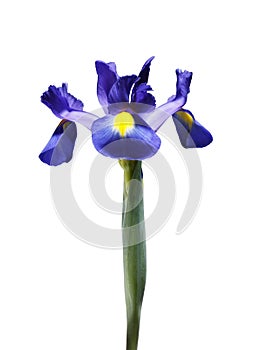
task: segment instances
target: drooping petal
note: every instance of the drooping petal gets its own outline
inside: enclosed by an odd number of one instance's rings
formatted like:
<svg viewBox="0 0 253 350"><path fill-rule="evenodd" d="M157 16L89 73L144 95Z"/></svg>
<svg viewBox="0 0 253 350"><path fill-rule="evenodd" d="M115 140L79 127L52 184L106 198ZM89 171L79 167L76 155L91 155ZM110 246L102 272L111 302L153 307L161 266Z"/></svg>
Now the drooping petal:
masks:
<svg viewBox="0 0 253 350"><path fill-rule="evenodd" d="M95 148L102 154L111 158L139 160L151 157L158 151L161 142L159 137L155 133L138 115L132 115L127 112L122 112L115 116L107 116L99 119L92 124L92 138Z"/></svg>
<svg viewBox="0 0 253 350"><path fill-rule="evenodd" d="M211 133L206 129L197 121L195 119L193 115L189 110L182 109L177 112L173 114L173 120L181 143L183 147L188 148L201 148L206 146L210 144L213 140Z"/></svg>
<svg viewBox="0 0 253 350"><path fill-rule="evenodd" d="M77 129L75 123L66 120L62 120L54 132L48 143L42 151L39 156L40 160L45 163L52 166L56 166L61 164L65 162L69 162L72 158L75 142L77 135Z"/></svg>
<svg viewBox="0 0 253 350"><path fill-rule="evenodd" d="M41 98L42 103L49 107L56 116L62 119L66 119L70 121L77 121L89 129L91 129L91 124L92 126L93 121L97 119L97 116L83 111L83 103L72 95L67 91L67 84L63 83L61 87L56 88L55 86L49 86L48 91L44 92Z"/></svg>
<svg viewBox="0 0 253 350"><path fill-rule="evenodd" d="M97 61L95 62L96 70L98 75L97 92L98 99L102 107L105 109L108 104L108 95L113 85L117 80L118 79L118 75L116 70L116 66L114 62L106 63L101 61Z"/></svg>
<svg viewBox="0 0 253 350"><path fill-rule="evenodd" d="M145 119L150 126L153 130L157 131L170 116L175 113L182 108L185 104L187 100L187 96L190 91L190 85L192 77L192 73L187 71L182 71L178 69L176 71L177 79L176 90L176 95L171 96L166 103L159 107Z"/></svg>

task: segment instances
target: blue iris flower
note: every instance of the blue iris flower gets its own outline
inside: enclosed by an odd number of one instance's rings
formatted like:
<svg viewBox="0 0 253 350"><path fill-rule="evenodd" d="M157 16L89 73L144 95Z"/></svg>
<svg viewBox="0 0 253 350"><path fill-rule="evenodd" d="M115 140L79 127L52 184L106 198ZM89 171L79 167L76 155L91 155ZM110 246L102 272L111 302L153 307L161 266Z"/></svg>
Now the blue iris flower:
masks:
<svg viewBox="0 0 253 350"><path fill-rule="evenodd" d="M98 99L106 115L101 118L83 110L83 103L68 92L67 84L63 83L61 87L50 86L48 90L42 94L41 100L58 118L62 119L49 141L39 156L42 161L50 165L58 165L71 160L77 135L76 121L80 123L91 131L93 144L98 151L105 156L113 158L133 160L141 160L152 156L158 151L161 141L156 132L171 115L172 117L182 146L186 148L197 148L206 146L212 142L212 135L196 121L192 113L188 110L182 108L186 103L192 77L192 72L176 70L177 79L176 90L176 95L171 96L166 103L156 108L156 102L154 97L151 93L152 89L148 83L151 62L154 56L146 61L138 75L131 75L120 77L117 72L115 63L107 63L100 61L96 61L96 70L98 75L97 92Z"/></svg>

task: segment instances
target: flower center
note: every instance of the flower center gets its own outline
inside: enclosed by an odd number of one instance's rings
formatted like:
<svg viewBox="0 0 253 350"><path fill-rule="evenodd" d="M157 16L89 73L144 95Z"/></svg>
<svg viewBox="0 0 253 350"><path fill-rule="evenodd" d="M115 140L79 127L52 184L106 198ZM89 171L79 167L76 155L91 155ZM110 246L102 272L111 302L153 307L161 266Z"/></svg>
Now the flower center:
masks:
<svg viewBox="0 0 253 350"><path fill-rule="evenodd" d="M127 132L133 128L134 126L134 119L132 115L130 113L126 112L120 112L114 119L114 124L113 122L114 129L116 129L119 133L121 137L125 137Z"/></svg>
<svg viewBox="0 0 253 350"><path fill-rule="evenodd" d="M176 112L177 116L189 127L190 130L193 124L193 120L192 116L188 113L184 111L180 111Z"/></svg>

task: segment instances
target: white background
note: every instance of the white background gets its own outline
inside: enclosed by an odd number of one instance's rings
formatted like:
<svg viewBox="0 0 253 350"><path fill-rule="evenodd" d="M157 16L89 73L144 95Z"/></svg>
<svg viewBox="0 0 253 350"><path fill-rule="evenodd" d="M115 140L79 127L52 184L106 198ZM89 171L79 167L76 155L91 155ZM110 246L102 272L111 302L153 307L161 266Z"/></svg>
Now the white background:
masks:
<svg viewBox="0 0 253 350"><path fill-rule="evenodd" d="M175 90L175 68L190 69L194 74L187 106L214 135L213 145L199 151L204 175L203 195L199 211L189 229L179 236L174 233L184 206L187 188L186 174L181 163L172 165L177 182L178 197L171 219L160 233L147 242L148 254L148 277L142 315L139 349L207 350L240 349L249 350L253 348L253 295L252 272L253 268L252 191L252 68L252 14L249 1L185 1L163 2L131 1L123 2L114 0L93 2L77 1L25 1L3 1L0 12L1 56L0 84L1 88L1 176L0 297L0 348L4 350L124 349L126 329L121 251L99 249L81 242L68 232L57 217L50 197L49 168L38 160L38 155L59 122L40 101L40 97L50 84L58 85L66 81L72 94L82 99L87 110L97 109L95 60L116 61L120 75L137 73L146 59L155 54L150 79L158 104L163 103ZM148 180L149 188L145 188L147 207L152 205L152 183ZM112 182L114 194L123 190ZM84 172L90 170L82 167L79 177L85 176Z"/></svg>

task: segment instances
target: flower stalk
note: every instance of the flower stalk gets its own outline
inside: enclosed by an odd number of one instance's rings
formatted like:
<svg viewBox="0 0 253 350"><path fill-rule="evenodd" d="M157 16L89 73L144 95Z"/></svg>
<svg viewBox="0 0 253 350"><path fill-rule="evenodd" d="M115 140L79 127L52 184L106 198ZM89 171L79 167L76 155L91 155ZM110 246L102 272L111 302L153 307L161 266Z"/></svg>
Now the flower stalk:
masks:
<svg viewBox="0 0 253 350"><path fill-rule="evenodd" d="M144 214L143 195L142 166L142 161L124 160L118 161L124 170L124 190L123 199L122 222L123 255L124 269L125 296L127 315L127 341L126 350L137 350L138 344L140 319L142 302L145 288L146 278L146 251Z"/></svg>

